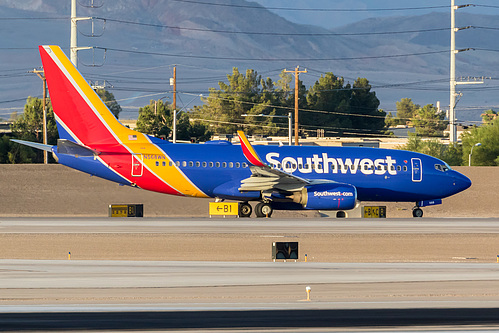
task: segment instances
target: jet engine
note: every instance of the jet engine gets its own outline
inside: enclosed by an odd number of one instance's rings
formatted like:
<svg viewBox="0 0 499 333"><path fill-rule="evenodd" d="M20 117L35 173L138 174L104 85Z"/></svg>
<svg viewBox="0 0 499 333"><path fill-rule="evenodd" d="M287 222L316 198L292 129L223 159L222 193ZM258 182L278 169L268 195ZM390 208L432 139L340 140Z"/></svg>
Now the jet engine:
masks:
<svg viewBox="0 0 499 333"><path fill-rule="evenodd" d="M296 203L302 204L304 208L314 210L347 210L355 208L357 197L357 192L355 187L351 185L342 183L328 183L326 184L322 184L307 186L303 188L301 192L296 192L288 198L292 199Z"/></svg>

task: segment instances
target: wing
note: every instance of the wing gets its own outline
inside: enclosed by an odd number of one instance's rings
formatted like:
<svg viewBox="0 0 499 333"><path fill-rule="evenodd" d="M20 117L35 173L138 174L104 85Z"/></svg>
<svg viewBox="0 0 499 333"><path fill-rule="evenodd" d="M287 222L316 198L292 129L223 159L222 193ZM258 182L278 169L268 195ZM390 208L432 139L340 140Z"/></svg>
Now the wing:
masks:
<svg viewBox="0 0 499 333"><path fill-rule="evenodd" d="M243 153L250 164L250 168L252 175L248 178L242 180L239 191L264 191L273 190L288 191L292 192L301 190L305 186L310 184L310 181L284 172L273 168L263 162L249 142L243 131L238 131L238 135L240 140Z"/></svg>

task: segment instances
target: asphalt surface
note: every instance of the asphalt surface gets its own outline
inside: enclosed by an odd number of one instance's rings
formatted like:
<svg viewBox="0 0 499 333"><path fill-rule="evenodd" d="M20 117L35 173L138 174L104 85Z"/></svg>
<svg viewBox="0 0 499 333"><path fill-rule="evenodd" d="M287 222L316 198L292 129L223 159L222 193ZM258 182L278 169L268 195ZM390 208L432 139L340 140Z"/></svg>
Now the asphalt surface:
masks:
<svg viewBox="0 0 499 333"><path fill-rule="evenodd" d="M375 328L382 331L395 328L434 326L440 327L445 326L449 332L449 326L453 327L467 325L471 326L470 331L476 329L473 325L479 325L494 326L499 324L499 309L451 309L403 309L399 310L389 309L337 310L265 310L243 311L192 311L172 312L168 311L114 312L84 312L77 313L65 312L18 314L0 314L0 324L3 331L57 331L62 330L95 331L120 330L124 331L137 330L234 330L274 330L278 329L289 331L308 329L358 329Z"/></svg>

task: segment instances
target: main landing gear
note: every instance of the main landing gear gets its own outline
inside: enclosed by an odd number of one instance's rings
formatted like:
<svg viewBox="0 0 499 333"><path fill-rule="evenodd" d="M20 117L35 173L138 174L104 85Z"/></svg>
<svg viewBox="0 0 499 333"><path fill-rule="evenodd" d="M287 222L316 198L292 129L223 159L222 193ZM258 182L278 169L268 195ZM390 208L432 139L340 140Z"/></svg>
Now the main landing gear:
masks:
<svg viewBox="0 0 499 333"><path fill-rule="evenodd" d="M265 217L271 217L272 213L273 213L273 209L270 203L263 202L259 202L255 207L255 211L256 217L260 218ZM250 217L252 212L252 206L247 202L242 202L240 203L239 204L239 217Z"/></svg>

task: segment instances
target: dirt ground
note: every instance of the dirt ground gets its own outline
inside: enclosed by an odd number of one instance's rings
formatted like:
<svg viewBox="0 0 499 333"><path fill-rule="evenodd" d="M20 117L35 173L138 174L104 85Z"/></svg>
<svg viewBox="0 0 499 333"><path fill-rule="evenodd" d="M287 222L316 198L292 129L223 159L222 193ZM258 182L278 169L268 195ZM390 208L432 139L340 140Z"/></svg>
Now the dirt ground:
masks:
<svg viewBox="0 0 499 333"><path fill-rule="evenodd" d="M108 204L131 203L143 203L146 217L207 217L209 200L170 196L118 185L59 165L0 165L0 217L28 216L78 216L101 217L108 216ZM271 242L284 240L267 238L261 235L216 233L210 234L149 234L139 233L119 234L77 233L43 234L29 233L23 234L0 232L0 259L66 259L69 251L73 259L128 260L194 260L237 261L271 261ZM456 262L464 261L495 262L499 249L499 234L453 234L451 229L448 234L314 234L282 234L278 237L289 237L300 243L300 262L307 253L309 261L326 262ZM456 169L471 178L473 183L471 188L444 201L443 205L425 208L425 217L499 217L499 167L461 167ZM386 203L388 217L411 217L412 203ZM320 217L317 211L292 212L277 211L274 217L287 218Z"/></svg>
<svg viewBox="0 0 499 333"><path fill-rule="evenodd" d="M172 196L137 189L116 184L60 165L0 165L0 216L107 216L109 204L132 203L144 203L144 215L151 217L206 217L208 213L208 203L214 199L202 199ZM442 205L424 208L425 217L499 217L499 167L455 167L456 170L468 176L473 182L472 188L444 200ZM380 203L387 206L387 217L412 217L411 210L413 203ZM320 217L319 213L315 211L275 211L274 217ZM366 206L371 203L361 203Z"/></svg>

